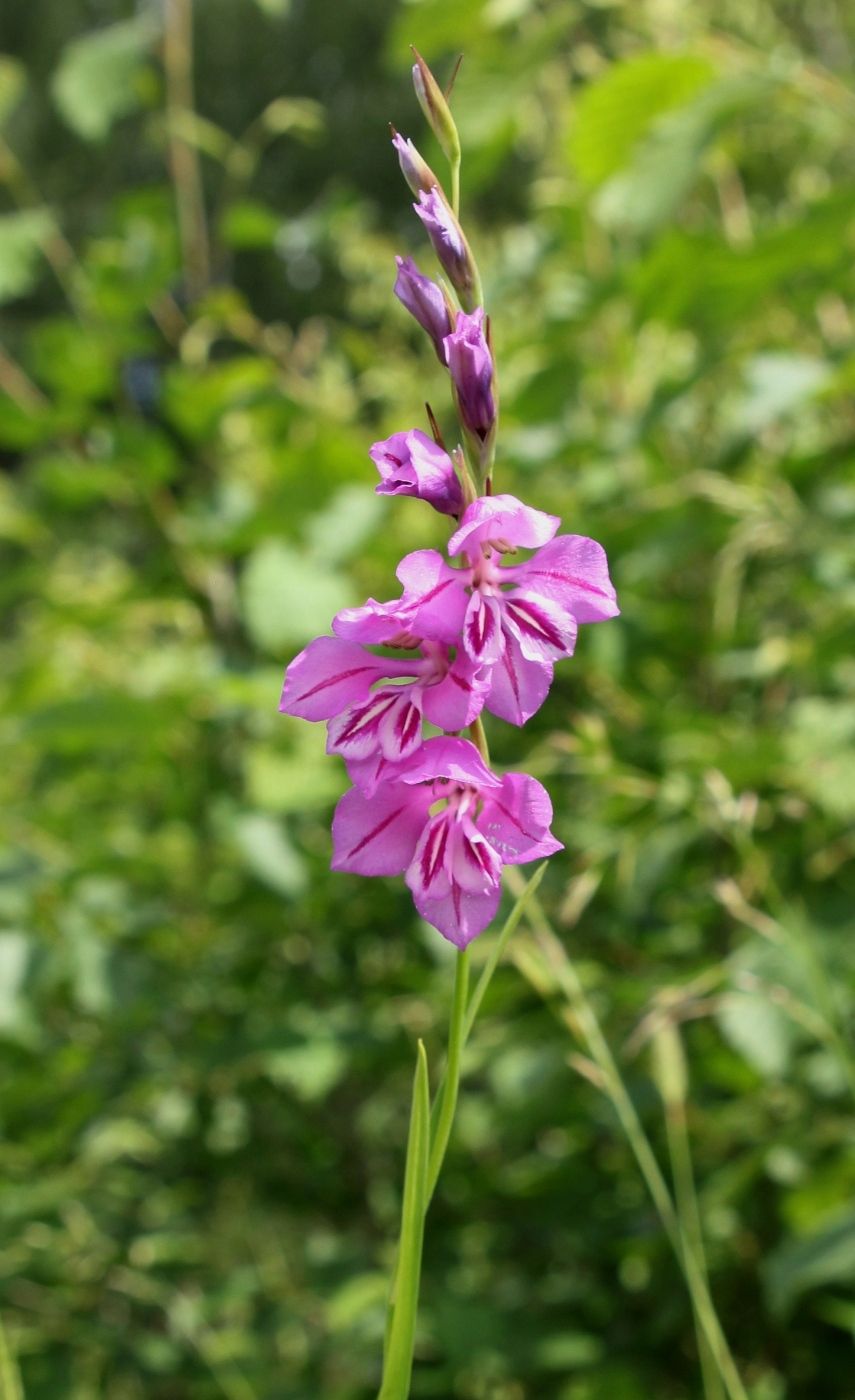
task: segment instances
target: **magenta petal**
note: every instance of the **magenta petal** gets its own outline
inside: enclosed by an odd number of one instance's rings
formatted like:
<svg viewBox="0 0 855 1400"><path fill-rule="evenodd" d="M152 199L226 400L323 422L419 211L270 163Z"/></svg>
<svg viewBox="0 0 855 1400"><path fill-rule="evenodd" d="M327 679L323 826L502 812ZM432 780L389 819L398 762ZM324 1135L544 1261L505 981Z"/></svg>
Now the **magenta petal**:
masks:
<svg viewBox="0 0 855 1400"><path fill-rule="evenodd" d="M345 756L346 767L351 782L367 796L372 796L380 784L396 780L409 761L393 762L385 758L381 751L377 750L365 758L355 758L349 755Z"/></svg>
<svg viewBox="0 0 855 1400"><path fill-rule="evenodd" d="M557 603L544 596L530 595L525 591L520 589L503 595L504 626L518 640L522 654L528 661L547 661L571 655L575 648L577 625L574 617Z"/></svg>
<svg viewBox="0 0 855 1400"><path fill-rule="evenodd" d="M412 612L402 599L380 602L370 598L362 607L343 609L333 618L332 629L338 638L376 645L401 646L414 646L415 642L411 632ZM411 668L405 666L397 674L414 673L419 669L417 665Z"/></svg>
<svg viewBox="0 0 855 1400"><path fill-rule="evenodd" d="M505 599L475 590L469 598L463 624L462 637L464 646L471 659L479 664L492 665L498 660L504 650L505 640L502 627L503 604Z"/></svg>
<svg viewBox="0 0 855 1400"><path fill-rule="evenodd" d="M364 702L331 719L328 724L327 753L340 754L345 758L360 759L368 758L380 747L378 735L380 723L394 703L394 698L384 691L370 697Z"/></svg>
<svg viewBox="0 0 855 1400"><path fill-rule="evenodd" d="M436 550L420 550L407 555L398 565L397 576L405 589L404 602L411 610L414 630L422 637L450 643L458 640L467 604L466 587L470 577L469 571L452 568Z"/></svg>
<svg viewBox="0 0 855 1400"><path fill-rule="evenodd" d="M501 787L501 781L486 765L474 744L469 740L451 737L435 737L425 741L417 755L399 771L401 782L417 784L443 778L472 787L490 789Z"/></svg>
<svg viewBox="0 0 855 1400"><path fill-rule="evenodd" d="M389 674L390 660L374 656L355 643L327 637L314 639L287 667L279 711L314 721L331 718L366 697L372 684L380 677Z"/></svg>
<svg viewBox="0 0 855 1400"><path fill-rule="evenodd" d="M453 814L446 810L436 815L427 822L420 836L410 865L407 872L407 884L414 893L436 900L449 892L451 885L447 869L449 846L454 834L455 823Z"/></svg>
<svg viewBox="0 0 855 1400"><path fill-rule="evenodd" d="M490 690L485 707L493 714L511 724L522 725L540 708L548 693L553 677L553 666L550 660L532 661L524 656L515 637L507 636L504 654L490 672Z"/></svg>
<svg viewBox="0 0 855 1400"><path fill-rule="evenodd" d="M452 882L468 894L485 893L500 884L502 871L502 862L500 857L468 816L455 823L447 860L447 865Z"/></svg>
<svg viewBox="0 0 855 1400"><path fill-rule="evenodd" d="M505 864L519 864L550 855L564 847L551 835L552 806L548 793L537 780L526 774L505 774L500 791L485 794L483 807L478 820L478 827Z"/></svg>
<svg viewBox="0 0 855 1400"><path fill-rule="evenodd" d="M458 948L464 948L491 923L497 911L501 896L501 888L498 884L494 889L478 894L466 893L456 886L452 886L447 895L437 899L430 899L423 893L413 892L415 906L420 915Z"/></svg>
<svg viewBox="0 0 855 1400"><path fill-rule="evenodd" d="M462 492L451 457L421 430L414 429L392 435L387 439L373 444L369 454L377 467L382 479L376 490L379 494L412 496L426 501L442 513L457 515L463 508Z"/></svg>
<svg viewBox="0 0 855 1400"><path fill-rule="evenodd" d="M426 818L431 795L428 789L415 789L390 782L382 784L370 798L356 788L348 791L337 804L332 829L334 854L330 868L368 876L399 875L409 866Z"/></svg>
<svg viewBox="0 0 855 1400"><path fill-rule="evenodd" d="M465 728L480 714L490 690L491 680L490 668L477 666L461 651L457 655L449 670L442 680L423 689L423 706L425 718L431 723L444 730L451 731Z"/></svg>
<svg viewBox="0 0 855 1400"><path fill-rule="evenodd" d="M585 623L608 619L619 614L615 590L610 579L605 551L597 542L586 537L573 535L562 535L547 544L526 562L506 568L507 574L531 593L535 593L552 598L573 614L578 622Z"/></svg>
<svg viewBox="0 0 855 1400"><path fill-rule="evenodd" d="M513 496L505 494L477 499L466 508L457 531L451 537L448 547L449 555L455 556L465 549L469 554L479 546L491 543L513 547L534 548L544 545L552 539L560 523L559 518L525 505Z"/></svg>
<svg viewBox="0 0 855 1400"><path fill-rule="evenodd" d="M381 720L378 735L381 752L390 762L398 762L411 756L421 747L422 731L421 686L412 685L403 687L397 702Z"/></svg>

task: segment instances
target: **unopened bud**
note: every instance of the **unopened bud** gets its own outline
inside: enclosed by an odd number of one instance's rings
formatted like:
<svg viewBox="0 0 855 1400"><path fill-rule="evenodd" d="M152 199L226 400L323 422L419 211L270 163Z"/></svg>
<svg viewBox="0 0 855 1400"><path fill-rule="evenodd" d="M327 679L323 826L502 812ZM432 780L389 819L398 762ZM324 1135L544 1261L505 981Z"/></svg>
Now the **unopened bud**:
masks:
<svg viewBox="0 0 855 1400"><path fill-rule="evenodd" d="M443 340L452 331L452 323L445 297L441 288L436 282L420 273L413 259L397 257L396 262L398 273L394 288L395 295L431 338L440 364L446 364Z"/></svg>
<svg viewBox="0 0 855 1400"><path fill-rule="evenodd" d="M421 108L445 155L452 164L459 162L461 152L459 136L447 101L432 72L419 53L414 47L412 51L416 61L412 71L414 88Z"/></svg>
<svg viewBox="0 0 855 1400"><path fill-rule="evenodd" d="M418 196L421 191L429 192L433 188L439 186L439 180L420 154L411 140L403 137L393 129L392 141L398 156L401 170L408 185L413 194Z"/></svg>
<svg viewBox="0 0 855 1400"><path fill-rule="evenodd" d="M480 285L477 269L469 246L458 220L437 186L427 192L420 191L415 209L427 232L439 261L466 310L472 310L477 305Z"/></svg>

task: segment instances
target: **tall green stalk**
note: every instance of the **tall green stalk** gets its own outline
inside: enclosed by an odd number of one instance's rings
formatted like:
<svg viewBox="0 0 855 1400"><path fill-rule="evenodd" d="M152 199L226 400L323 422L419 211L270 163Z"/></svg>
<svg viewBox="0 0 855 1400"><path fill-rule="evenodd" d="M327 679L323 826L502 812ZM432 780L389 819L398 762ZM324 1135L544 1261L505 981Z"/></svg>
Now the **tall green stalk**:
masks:
<svg viewBox="0 0 855 1400"><path fill-rule="evenodd" d="M383 1377L378 1400L407 1400L410 1388L420 1283L425 1214L430 1127L430 1112L427 1058L423 1043L419 1040L405 1170L398 1262L390 1303Z"/></svg>
<svg viewBox="0 0 855 1400"><path fill-rule="evenodd" d="M522 887L498 935L472 995L468 996L470 955L467 948L457 956L446 1066L431 1113L430 1109L426 1054L420 1041L419 1046L408 1139L398 1259L393 1274L387 1315L383 1378L378 1400L407 1400L412 1369L425 1216L442 1167L450 1137L458 1096L463 1051L489 984L504 951L545 871L545 861Z"/></svg>

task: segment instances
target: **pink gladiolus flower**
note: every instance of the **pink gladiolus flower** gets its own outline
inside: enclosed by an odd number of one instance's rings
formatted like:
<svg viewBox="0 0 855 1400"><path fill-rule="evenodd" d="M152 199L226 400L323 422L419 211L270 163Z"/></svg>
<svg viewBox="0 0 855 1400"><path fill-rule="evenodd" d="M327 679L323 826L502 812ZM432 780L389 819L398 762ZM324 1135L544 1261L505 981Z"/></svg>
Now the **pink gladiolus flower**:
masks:
<svg viewBox="0 0 855 1400"><path fill-rule="evenodd" d="M333 823L333 869L365 875L395 875L404 873L419 913L457 947L465 947L493 918L501 897L501 872L503 864L520 864L549 855L563 847L551 834L552 807L542 784L526 774L509 774L500 779L487 768L471 741L455 738L428 739L418 753L370 794L353 787L338 803Z"/></svg>
<svg viewBox="0 0 855 1400"><path fill-rule="evenodd" d="M402 658L375 656L356 642L334 637L321 637L309 644L287 668L279 710L310 720L328 720L327 751L346 758L353 781L369 790L393 767L417 752L422 744L422 719L444 730L463 730L481 712L490 681L462 650L454 655L445 643L422 641L419 653Z"/></svg>
<svg viewBox="0 0 855 1400"><path fill-rule="evenodd" d="M374 443L370 450L370 455L382 478L375 489L378 494L412 496L427 501L439 512L456 516L460 514L463 506L462 490L451 459L446 452L422 431L415 429L395 434L385 440Z"/></svg>
<svg viewBox="0 0 855 1400"><path fill-rule="evenodd" d="M449 544L449 554L463 557L464 567L452 567L434 550L417 551L405 557L398 568L410 630L416 635L450 643L459 642L472 662L491 669L491 687L486 709L511 723L521 725L540 707L548 692L556 659L573 654L578 624L605 620L619 613L603 547L582 536L555 536L559 519L527 506L509 495L480 498L467 507ZM535 550L530 560L503 566L500 556L518 548Z"/></svg>

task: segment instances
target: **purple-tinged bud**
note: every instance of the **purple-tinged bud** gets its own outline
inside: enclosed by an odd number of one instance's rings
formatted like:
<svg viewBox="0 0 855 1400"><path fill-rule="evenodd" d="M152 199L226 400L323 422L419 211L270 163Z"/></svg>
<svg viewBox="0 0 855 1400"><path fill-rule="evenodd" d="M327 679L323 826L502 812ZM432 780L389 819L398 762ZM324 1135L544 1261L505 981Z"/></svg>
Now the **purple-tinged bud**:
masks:
<svg viewBox="0 0 855 1400"><path fill-rule="evenodd" d="M479 285L477 271L465 236L459 223L437 186L429 191L420 190L414 209L426 229L437 257L467 310L473 310L475 289Z"/></svg>
<svg viewBox="0 0 855 1400"><path fill-rule="evenodd" d="M377 494L411 496L426 501L441 513L458 516L463 508L463 494L451 459L446 452L421 431L416 429L395 434L385 440L375 443L370 449L370 455L382 478L376 489Z"/></svg>
<svg viewBox="0 0 855 1400"><path fill-rule="evenodd" d="M455 330L444 339L445 357L453 382L461 419L465 428L482 444L487 441L495 425L496 413L493 360L484 331L484 310L479 307L472 314L458 313Z"/></svg>
<svg viewBox="0 0 855 1400"><path fill-rule="evenodd" d="M413 47L412 51L416 61L412 70L413 84L417 98L427 121L438 140L446 157L452 164L459 162L461 152L459 136L447 100L430 69L417 50Z"/></svg>
<svg viewBox="0 0 855 1400"><path fill-rule="evenodd" d="M424 160L411 140L393 131L392 143L398 155L401 170L412 193L418 197L421 190L428 191L439 185L439 180Z"/></svg>
<svg viewBox="0 0 855 1400"><path fill-rule="evenodd" d="M444 294L438 284L420 272L413 258L395 257L398 273L394 287L394 293L405 307L431 338L441 364L446 365L445 351L443 345L444 338L450 334L452 327L450 315Z"/></svg>

